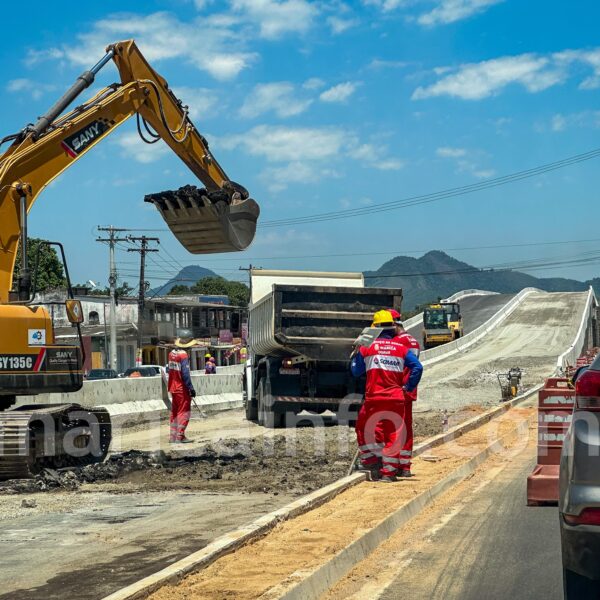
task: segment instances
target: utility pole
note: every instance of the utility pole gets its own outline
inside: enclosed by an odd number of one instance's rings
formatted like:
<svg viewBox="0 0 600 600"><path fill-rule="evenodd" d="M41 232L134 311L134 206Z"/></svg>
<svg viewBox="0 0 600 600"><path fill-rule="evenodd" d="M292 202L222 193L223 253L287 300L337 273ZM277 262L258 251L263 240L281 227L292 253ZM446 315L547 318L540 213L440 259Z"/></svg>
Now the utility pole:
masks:
<svg viewBox="0 0 600 600"><path fill-rule="evenodd" d="M142 365L143 321L143 315L145 300L146 283L145 278L145 258L147 253L152 252L158 252L158 249L148 248L148 242L152 242L161 243L158 237L150 237L144 236L138 237L128 236L129 242L140 242L140 248L128 248L128 252L140 252L140 275L138 301L138 316L137 339L137 346L136 365Z"/></svg>
<svg viewBox="0 0 600 600"><path fill-rule="evenodd" d="M249 282L249 289L250 297L249 304L251 303L252 299L252 279L251 274L252 270L262 270L262 267L258 267L254 265L250 264L249 265L248 267L239 267L239 270L248 272Z"/></svg>
<svg viewBox="0 0 600 600"><path fill-rule="evenodd" d="M245 268L240 266L238 270L248 272L249 282L249 309L252 302L252 275L251 277L252 270L262 270L262 267L257 267L249 263L249 267ZM250 318L250 310L248 310L247 328L249 332ZM246 338L246 344L248 341Z"/></svg>
<svg viewBox="0 0 600 600"><path fill-rule="evenodd" d="M109 244L109 268L110 272L109 276L110 298L110 368L117 371L117 345L116 322L116 292L117 274L114 256L114 248L116 243L127 241L127 238L119 238L115 235L128 229L116 228L112 226L102 228L98 226L97 231L108 232L108 238L97 238L97 242L104 242Z"/></svg>

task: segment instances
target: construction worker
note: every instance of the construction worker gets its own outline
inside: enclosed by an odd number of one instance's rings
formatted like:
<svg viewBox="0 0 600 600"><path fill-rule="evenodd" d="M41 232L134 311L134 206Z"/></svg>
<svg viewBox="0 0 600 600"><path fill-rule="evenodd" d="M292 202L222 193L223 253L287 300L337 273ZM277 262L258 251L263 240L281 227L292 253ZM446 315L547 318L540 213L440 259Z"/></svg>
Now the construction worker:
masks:
<svg viewBox="0 0 600 600"><path fill-rule="evenodd" d="M176 347L169 353L168 390L172 397L172 402L170 418L170 430L169 443L188 443L192 441L184 435L189 422L191 409L191 400L196 394L191 379L188 354L186 350L197 344L190 330L181 330L180 335L175 342Z"/></svg>
<svg viewBox="0 0 600 600"><path fill-rule="evenodd" d="M417 387L411 392L405 392L405 399L404 416L406 427L406 438L401 453L401 461L402 477L411 477L411 462L413 450L413 404L417 399ZM410 334L405 329L402 320L401 314L397 311L393 309L389 311L392 315L394 321L396 334L395 340L405 346L418 358L420 354L420 346L418 341ZM406 383L410 375L410 371L406 368L404 372L404 383Z"/></svg>
<svg viewBox="0 0 600 600"><path fill-rule="evenodd" d="M205 374L216 374L216 365L214 357L211 356L206 363L205 368Z"/></svg>
<svg viewBox="0 0 600 600"><path fill-rule="evenodd" d="M404 415L407 404L405 394L413 392L421 379L422 365L414 354L405 346L395 340L396 332L392 316L388 310L375 312L372 327L383 329L378 338L367 347L361 347L352 360L351 367L353 375L358 378L366 373L366 385L365 400L358 414L356 425L357 440L359 448L360 470L368 472L371 480L379 480L386 482L396 481L398 475L405 476L401 461L401 453L407 433ZM409 376L405 383L404 370L408 368Z"/></svg>

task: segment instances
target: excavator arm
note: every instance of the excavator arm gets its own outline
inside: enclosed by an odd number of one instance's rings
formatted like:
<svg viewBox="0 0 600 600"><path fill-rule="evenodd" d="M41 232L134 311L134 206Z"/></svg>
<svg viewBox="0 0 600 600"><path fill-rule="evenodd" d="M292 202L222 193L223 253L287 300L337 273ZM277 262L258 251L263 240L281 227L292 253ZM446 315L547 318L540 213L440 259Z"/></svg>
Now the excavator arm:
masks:
<svg viewBox="0 0 600 600"><path fill-rule="evenodd" d="M190 120L187 109L174 95L163 78L150 67L133 41L129 40L109 46L105 57L89 71L84 72L66 93L43 117L14 136L8 136L14 142L0 158L0 303L7 302L20 237L25 239L27 215L39 195L49 183L111 133L131 116L137 115L139 135L151 144L164 140L205 186L205 190L189 189L183 194L167 192L150 196L146 199L155 204L170 228L183 245L193 253L227 252L245 249L254 238L259 209L243 187L231 181L211 154L206 141ZM103 89L88 101L64 115L60 116L79 94L93 82L96 74L112 58L120 72L121 82ZM74 207L85 200L75 199Z"/></svg>

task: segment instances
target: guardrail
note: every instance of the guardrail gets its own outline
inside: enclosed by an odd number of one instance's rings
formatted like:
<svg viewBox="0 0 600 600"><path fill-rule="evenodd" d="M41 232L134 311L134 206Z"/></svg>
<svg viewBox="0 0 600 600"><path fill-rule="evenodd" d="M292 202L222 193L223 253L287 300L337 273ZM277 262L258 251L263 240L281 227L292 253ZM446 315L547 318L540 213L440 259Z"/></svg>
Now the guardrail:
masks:
<svg viewBox="0 0 600 600"><path fill-rule="evenodd" d="M479 341L483 337L508 317L520 304L529 294L541 291L535 288L525 288L489 319L484 323L463 337L435 348L423 351L420 354L421 361L425 364L430 365L448 356L462 351Z"/></svg>
<svg viewBox="0 0 600 600"><path fill-rule="evenodd" d="M590 315L592 308L598 306L598 302L595 295L592 287L590 286L586 303L578 331L574 341L566 351L558 357L555 372L560 373L569 365L574 365L581 354L585 342Z"/></svg>

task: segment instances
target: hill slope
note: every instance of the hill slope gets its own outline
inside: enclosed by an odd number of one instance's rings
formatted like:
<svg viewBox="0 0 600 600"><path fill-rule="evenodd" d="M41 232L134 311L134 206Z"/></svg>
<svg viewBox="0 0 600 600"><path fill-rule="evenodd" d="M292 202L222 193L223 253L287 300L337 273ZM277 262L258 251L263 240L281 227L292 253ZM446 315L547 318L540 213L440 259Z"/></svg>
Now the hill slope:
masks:
<svg viewBox="0 0 600 600"><path fill-rule="evenodd" d="M168 294L175 285L183 285L190 286L197 282L197 281L206 277L214 277L218 275L211 270L195 265L189 265L180 270L178 274L163 285L154 289L149 292L150 295L156 295L160 296Z"/></svg>
<svg viewBox="0 0 600 600"><path fill-rule="evenodd" d="M600 278L585 282L563 278L539 278L517 271L481 271L471 265L460 261L440 251L431 251L417 259L411 257L399 256L385 263L376 271L365 272L366 285L370 287L403 287L405 309L410 311L418 304L426 303L441 297L447 297L460 290L473 288L504 293L516 293L526 287L534 287L548 291L586 291L590 285L600 284Z"/></svg>

